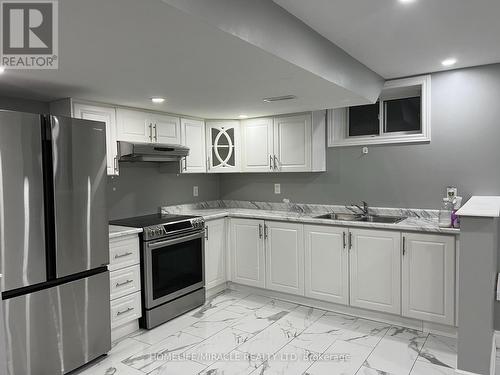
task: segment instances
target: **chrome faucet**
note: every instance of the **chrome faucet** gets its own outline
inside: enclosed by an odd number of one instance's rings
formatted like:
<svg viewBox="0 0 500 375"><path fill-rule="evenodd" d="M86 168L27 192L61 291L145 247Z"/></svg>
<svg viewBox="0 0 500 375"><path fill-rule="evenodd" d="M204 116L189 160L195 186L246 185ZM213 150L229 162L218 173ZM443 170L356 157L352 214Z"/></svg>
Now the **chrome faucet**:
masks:
<svg viewBox="0 0 500 375"><path fill-rule="evenodd" d="M360 207L359 205L352 203L351 202L351 206L358 208L362 213L365 217L366 216L369 214L369 207L367 202L363 201L362 200L363 206L364 207ZM354 209L352 207L348 206L345 207L356 213Z"/></svg>

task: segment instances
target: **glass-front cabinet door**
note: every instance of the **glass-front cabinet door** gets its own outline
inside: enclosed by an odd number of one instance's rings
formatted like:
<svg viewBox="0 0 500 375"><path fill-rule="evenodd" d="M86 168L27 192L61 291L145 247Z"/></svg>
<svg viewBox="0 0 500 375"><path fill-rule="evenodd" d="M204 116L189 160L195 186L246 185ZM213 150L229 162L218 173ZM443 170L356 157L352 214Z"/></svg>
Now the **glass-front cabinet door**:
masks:
<svg viewBox="0 0 500 375"><path fill-rule="evenodd" d="M206 123L207 135L207 141L208 159L207 157L208 172L215 173L236 172L240 172L240 154L239 131L239 121L229 121L209 121Z"/></svg>

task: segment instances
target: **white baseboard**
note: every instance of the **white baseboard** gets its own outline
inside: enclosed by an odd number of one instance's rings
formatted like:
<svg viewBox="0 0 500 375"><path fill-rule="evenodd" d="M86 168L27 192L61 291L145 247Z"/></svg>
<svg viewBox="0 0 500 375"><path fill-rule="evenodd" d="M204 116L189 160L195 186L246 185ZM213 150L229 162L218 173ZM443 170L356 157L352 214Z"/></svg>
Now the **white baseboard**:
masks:
<svg viewBox="0 0 500 375"><path fill-rule="evenodd" d="M379 321L385 323L392 324L444 336L453 337L457 336L457 327L446 326L434 323L432 324L418 320L391 314L362 309L333 303L295 295L258 288L246 286L228 281L228 288L239 291L257 294L286 301L330 311L354 316L371 320Z"/></svg>
<svg viewBox="0 0 500 375"><path fill-rule="evenodd" d="M112 329L111 334L111 341L114 342L138 330L139 330L139 320L137 319L130 322L120 326Z"/></svg>
<svg viewBox="0 0 500 375"><path fill-rule="evenodd" d="M455 374L462 375L480 375L480 374L469 372L462 370L456 369L455 372Z"/></svg>
<svg viewBox="0 0 500 375"><path fill-rule="evenodd" d="M228 289L227 282L226 282L219 285L206 290L206 298L209 298L227 289Z"/></svg>

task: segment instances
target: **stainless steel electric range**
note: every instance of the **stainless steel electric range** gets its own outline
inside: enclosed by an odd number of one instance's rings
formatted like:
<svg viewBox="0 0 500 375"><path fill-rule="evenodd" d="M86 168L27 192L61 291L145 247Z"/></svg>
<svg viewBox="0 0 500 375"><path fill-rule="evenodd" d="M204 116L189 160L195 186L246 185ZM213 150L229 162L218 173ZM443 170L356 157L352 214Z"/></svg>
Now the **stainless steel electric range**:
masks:
<svg viewBox="0 0 500 375"><path fill-rule="evenodd" d="M155 214L111 221L111 224L144 229L141 235L141 263L143 315L140 322L141 327L150 329L205 303L204 241L205 231L205 223L202 217L177 215Z"/></svg>

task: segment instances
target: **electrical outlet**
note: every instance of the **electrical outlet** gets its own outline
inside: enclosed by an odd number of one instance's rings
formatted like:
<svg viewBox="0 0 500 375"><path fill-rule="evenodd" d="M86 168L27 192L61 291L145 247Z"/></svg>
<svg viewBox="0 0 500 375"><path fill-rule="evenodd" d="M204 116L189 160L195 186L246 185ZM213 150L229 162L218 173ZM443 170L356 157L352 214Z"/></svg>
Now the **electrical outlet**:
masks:
<svg viewBox="0 0 500 375"><path fill-rule="evenodd" d="M368 150L368 146L367 148L366 146L362 148L362 154L366 155L366 153L367 155L369 151Z"/></svg>
<svg viewBox="0 0 500 375"><path fill-rule="evenodd" d="M194 197L198 197L199 191L198 186L193 186L193 195Z"/></svg>
<svg viewBox="0 0 500 375"><path fill-rule="evenodd" d="M274 184L274 193L277 194L281 194L281 188L279 183L275 183L277 184Z"/></svg>

